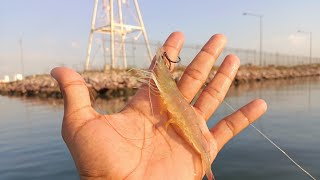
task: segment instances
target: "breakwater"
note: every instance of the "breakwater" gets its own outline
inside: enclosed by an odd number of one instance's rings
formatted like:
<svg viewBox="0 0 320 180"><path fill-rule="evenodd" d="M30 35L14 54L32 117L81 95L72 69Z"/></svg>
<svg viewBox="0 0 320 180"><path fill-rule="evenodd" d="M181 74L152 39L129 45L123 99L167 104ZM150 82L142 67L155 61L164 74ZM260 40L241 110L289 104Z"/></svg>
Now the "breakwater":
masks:
<svg viewBox="0 0 320 180"><path fill-rule="evenodd" d="M95 97L100 97L105 98L129 96L134 94L136 90L141 84L136 77L134 71L120 70L111 70L106 72L93 71L80 73L84 79L91 93ZM312 76L320 76L320 64L314 64L310 65L304 65L287 67L283 66L270 66L266 67L250 66L248 65L240 67L235 79L234 84L236 85L243 83L254 81L262 81L276 79L287 79ZM48 74L44 74L42 75L35 75L26 77L24 80L6 83L0 83L0 95L19 96L33 96L46 97L61 98L62 96L57 82ZM174 79L179 79L182 73L184 68L180 68L172 73ZM209 76L208 81L213 78L216 72L216 68L213 68Z"/></svg>

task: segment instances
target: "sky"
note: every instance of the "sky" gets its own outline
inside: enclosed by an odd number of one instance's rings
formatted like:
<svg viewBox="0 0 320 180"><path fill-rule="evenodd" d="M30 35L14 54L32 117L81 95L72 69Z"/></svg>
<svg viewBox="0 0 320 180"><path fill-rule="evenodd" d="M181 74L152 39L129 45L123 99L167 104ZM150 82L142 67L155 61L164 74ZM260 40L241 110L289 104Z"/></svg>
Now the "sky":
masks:
<svg viewBox="0 0 320 180"><path fill-rule="evenodd" d="M200 0L196 1L182 0L171 1L167 0L140 0L139 3L148 36L151 41L164 41L169 34L174 31L182 31L185 36L185 44L203 44L215 33L225 34L228 39L228 47L259 50L259 19L251 16L243 16L244 11L263 15L263 51L309 56L309 35L296 32L300 30L312 32L313 52L313 57L320 57L320 25L318 21L320 17L319 9L320 1L314 0L303 1L293 0L270 0L266 1L258 0L226 0L222 1L210 0ZM10 75L21 72L19 37L23 39L23 59L26 75L44 73L49 73L53 67L64 65L77 69L82 69L85 60L94 1L90 0L1 0L0 7L0 80L5 75Z"/></svg>

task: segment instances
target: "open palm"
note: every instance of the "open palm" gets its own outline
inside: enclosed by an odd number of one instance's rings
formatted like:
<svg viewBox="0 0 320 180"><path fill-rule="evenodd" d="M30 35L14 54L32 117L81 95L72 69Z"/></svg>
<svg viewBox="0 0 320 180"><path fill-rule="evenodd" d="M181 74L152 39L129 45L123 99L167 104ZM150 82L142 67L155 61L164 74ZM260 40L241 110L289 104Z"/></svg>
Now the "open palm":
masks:
<svg viewBox="0 0 320 180"><path fill-rule="evenodd" d="M103 115L98 113L92 108L88 90L81 76L68 68L55 68L52 72L52 76L57 80L64 96L65 108L62 129L62 135L74 159L79 174L82 179L200 179L204 176L200 157L186 141L178 135L170 125L166 130L165 123L169 120L165 112L160 112L159 97L150 92L146 86L142 87L122 111L111 115ZM266 110L266 103L262 100L255 100L220 121L209 131L205 123L223 100L239 66L239 59L233 55L228 55L215 76L202 92L193 107L196 113L203 121L204 136L208 139L212 162L224 144L263 114ZM188 102L190 103L203 85L215 61L226 43L224 36L215 34L205 45L187 68L178 83L178 88ZM183 43L183 33L176 32L171 34L163 46L169 57L177 57Z"/></svg>

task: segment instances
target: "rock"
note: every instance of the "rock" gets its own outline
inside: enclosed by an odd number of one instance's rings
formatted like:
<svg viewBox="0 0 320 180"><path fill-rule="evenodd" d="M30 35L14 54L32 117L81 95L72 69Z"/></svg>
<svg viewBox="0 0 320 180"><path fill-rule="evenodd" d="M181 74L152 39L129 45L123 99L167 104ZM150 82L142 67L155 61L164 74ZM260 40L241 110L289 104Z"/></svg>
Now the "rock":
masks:
<svg viewBox="0 0 320 180"><path fill-rule="evenodd" d="M109 70L104 72L94 71L81 73L81 74L85 81L87 86L94 95L99 96L122 96L134 93L133 89L138 88L141 84L132 71L120 70ZM304 65L288 67L279 66L257 67L258 66L249 65L241 66L235 78L235 83L237 84L250 81L259 81L273 79L281 79L310 76L320 76L320 64L314 64L312 65ZM57 83L50 75L45 74L43 75L35 75L27 77L24 80L6 83L0 83L0 94L5 95L32 96L50 97L61 98L62 96ZM178 68L178 70L172 73L172 76L177 82L183 73L184 68ZM216 75L216 69L211 71L206 82L208 82Z"/></svg>

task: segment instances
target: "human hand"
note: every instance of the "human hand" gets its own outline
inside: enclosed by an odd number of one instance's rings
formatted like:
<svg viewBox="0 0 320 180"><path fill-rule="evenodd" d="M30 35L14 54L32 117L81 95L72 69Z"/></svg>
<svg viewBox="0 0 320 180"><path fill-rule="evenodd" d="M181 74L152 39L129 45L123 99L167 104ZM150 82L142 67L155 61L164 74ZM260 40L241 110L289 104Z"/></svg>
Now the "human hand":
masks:
<svg viewBox="0 0 320 180"><path fill-rule="evenodd" d="M147 88L141 88L121 112L110 115L99 114L92 108L88 90L82 77L75 72L67 68L54 68L51 73L58 82L64 98L64 116L62 126L62 136L70 151L81 179L202 179L204 173L199 155L172 127L164 128L168 118L165 114L160 114L159 99L156 95L149 94ZM264 113L267 107L263 100L258 99L251 102L220 121L209 131L207 126L203 122L204 135L209 138L210 153L212 162L220 150L227 142ZM204 83L215 61L226 43L225 37L221 35L214 35L206 44L186 69L177 85L179 89L187 101L191 102ZM196 113L203 121L207 121L223 100L230 86L239 66L239 59L233 55L229 55L225 59L215 76L202 92L194 105L191 105ZM184 41L182 33L176 32L171 34L163 46L169 57L177 57Z"/></svg>

